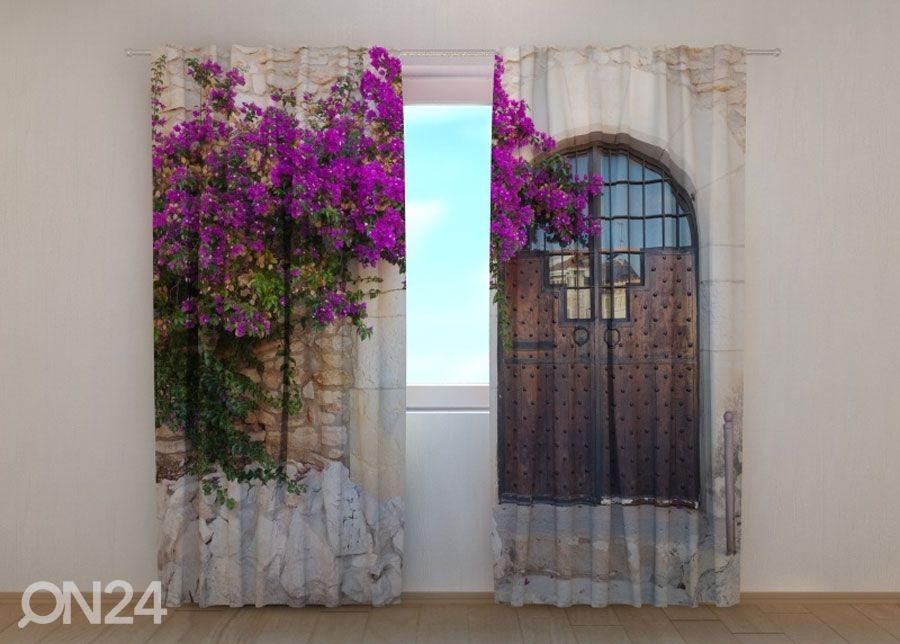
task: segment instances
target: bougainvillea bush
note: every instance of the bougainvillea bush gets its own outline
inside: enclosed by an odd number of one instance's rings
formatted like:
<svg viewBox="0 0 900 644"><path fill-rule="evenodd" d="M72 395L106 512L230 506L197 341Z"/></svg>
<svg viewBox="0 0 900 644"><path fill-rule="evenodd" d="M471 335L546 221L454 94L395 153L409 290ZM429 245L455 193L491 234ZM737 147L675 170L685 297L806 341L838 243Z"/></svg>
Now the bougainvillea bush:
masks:
<svg viewBox="0 0 900 644"><path fill-rule="evenodd" d="M324 96L297 96L273 88L269 107L235 101L244 79L239 69L224 70L214 61L188 60L188 71L201 92L200 105L168 129L160 101L165 58L155 61L153 90L154 280L157 424L185 434L193 447L190 468L198 477L219 466L230 480L285 480L281 459L273 459L240 428L244 418L264 404L282 407L284 419L301 404L292 372L289 342L294 325L313 327L349 321L364 339L372 332L366 324L366 300L378 294L377 283L360 279L356 269L383 261L405 268L401 64L382 48L372 48L352 71L338 80ZM503 62L499 57L495 64L491 208L491 269L494 287L502 306L502 265L524 249L538 227L559 244L585 242L600 225L587 215L587 202L602 189L600 177L574 177L549 136L536 130L523 101L511 99L502 86ZM272 400L246 373L257 366L253 348L272 340L282 342L283 375L282 400Z"/></svg>
<svg viewBox="0 0 900 644"><path fill-rule="evenodd" d="M405 266L402 107L399 61L382 48L372 48L352 71L338 80L324 96L300 96L275 89L265 110L252 103L237 104L236 95L245 80L238 69L223 70L215 61L188 60L188 71L201 92L201 103L182 121L166 129L160 102L165 58L155 63L153 88L154 282L157 424L186 434L193 449L191 470L199 476L218 464L229 479L285 480L281 466L238 427L244 418L263 403L281 405L285 417L301 404L290 362L289 337L296 324L313 327L348 321L364 339L372 332L366 324L366 300L377 295L377 282L358 279L358 268L385 262ZM245 373L255 365L252 349L261 342L283 340L283 400L271 401Z"/></svg>
<svg viewBox="0 0 900 644"><path fill-rule="evenodd" d="M600 221L589 216L588 201L601 191L603 183L600 176L573 176L569 163L560 155L555 153L556 143L550 136L537 130L529 115L526 101L511 99L501 82L505 69L502 57L496 56L493 83L491 186L491 277L499 314L501 339L508 345L508 321L502 266L528 245L538 229L542 229L548 240L564 246L575 243L584 244L600 230Z"/></svg>

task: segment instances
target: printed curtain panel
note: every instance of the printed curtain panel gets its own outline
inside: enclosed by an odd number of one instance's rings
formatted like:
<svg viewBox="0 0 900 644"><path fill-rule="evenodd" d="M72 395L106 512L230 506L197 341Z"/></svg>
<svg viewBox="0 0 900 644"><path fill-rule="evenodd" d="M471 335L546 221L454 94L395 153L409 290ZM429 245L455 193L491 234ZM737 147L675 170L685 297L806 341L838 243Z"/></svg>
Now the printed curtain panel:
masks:
<svg viewBox="0 0 900 644"><path fill-rule="evenodd" d="M400 596L403 537L403 476L405 417L405 342L402 105L399 62L382 49L233 47L229 50L164 47L154 52L154 292L157 431L156 440L160 575L167 604L225 605L391 603Z"/></svg>
<svg viewBox="0 0 900 644"><path fill-rule="evenodd" d="M742 270L744 179L745 71L742 51L729 45L709 48L516 48L504 50L503 86L512 98L525 99L537 129L550 134L576 175L601 174L605 182L601 194L590 199L589 212L603 224L587 243L560 245L539 230L529 245L504 266L510 340L499 345L493 378L496 406L499 503L494 510L495 588L497 601L509 603L666 605L733 604L739 595L740 444L742 393Z"/></svg>

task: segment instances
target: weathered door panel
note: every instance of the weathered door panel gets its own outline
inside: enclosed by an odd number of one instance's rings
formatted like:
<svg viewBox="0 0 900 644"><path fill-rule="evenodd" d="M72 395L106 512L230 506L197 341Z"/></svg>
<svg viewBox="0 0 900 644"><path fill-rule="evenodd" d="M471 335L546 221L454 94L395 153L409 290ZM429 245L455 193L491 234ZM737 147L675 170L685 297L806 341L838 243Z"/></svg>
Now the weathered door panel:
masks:
<svg viewBox="0 0 900 644"><path fill-rule="evenodd" d="M549 499L561 502L588 501L616 498L631 502L692 503L698 498L698 354L696 338L696 295L695 250L689 249L647 251L644 260L644 283L628 286L629 314L627 319L566 320L563 307L566 287L548 286L545 277L545 256L530 252L506 265L506 283L512 338L512 349L500 351L500 493L510 500Z"/></svg>
<svg viewBox="0 0 900 644"><path fill-rule="evenodd" d="M560 300L558 290L544 287L544 256L526 255L510 262L506 267L506 280L510 319L511 349L501 351L499 370L500 472L500 493L514 499L549 499L565 501L590 501L593 497L593 450L592 370L589 358L590 350L576 344L572 325L560 324Z"/></svg>

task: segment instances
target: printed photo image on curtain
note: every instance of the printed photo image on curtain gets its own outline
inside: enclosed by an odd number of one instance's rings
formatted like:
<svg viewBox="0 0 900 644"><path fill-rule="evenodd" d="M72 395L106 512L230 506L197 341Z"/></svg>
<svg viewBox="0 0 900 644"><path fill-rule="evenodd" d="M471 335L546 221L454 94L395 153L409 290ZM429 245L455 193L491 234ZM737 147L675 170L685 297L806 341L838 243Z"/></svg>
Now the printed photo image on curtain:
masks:
<svg viewBox="0 0 900 644"><path fill-rule="evenodd" d="M742 395L741 281L745 92L743 52L733 46L709 48L605 49L520 48L504 50L495 81L492 228L498 327L494 377L499 501L494 511L495 589L498 601L511 603L668 605L733 604L739 597L740 438ZM502 191L507 165L525 162L537 173L541 167L564 167L571 177L558 183L558 194L589 184L582 204L543 196L532 181ZM507 143L508 114L529 122L520 128L533 138ZM582 207L586 223L575 219L573 207Z"/></svg>
<svg viewBox="0 0 900 644"><path fill-rule="evenodd" d="M403 537L403 466L405 419L404 188L400 62L383 49L242 47L189 49L169 46L154 51L152 69L153 131L153 207L157 508L160 528L158 562L167 605L388 604L400 596Z"/></svg>

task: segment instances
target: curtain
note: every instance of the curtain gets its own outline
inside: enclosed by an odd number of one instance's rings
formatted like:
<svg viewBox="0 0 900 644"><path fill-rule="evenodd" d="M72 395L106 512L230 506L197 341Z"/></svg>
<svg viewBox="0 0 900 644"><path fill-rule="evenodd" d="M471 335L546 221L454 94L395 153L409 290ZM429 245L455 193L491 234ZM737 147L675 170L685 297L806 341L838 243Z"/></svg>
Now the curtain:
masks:
<svg viewBox="0 0 900 644"><path fill-rule="evenodd" d="M402 268L402 146L390 141L380 152L394 159L385 177L374 166L352 170L371 179L366 196L337 196L338 209L292 213L286 197L271 208L276 173L310 190L302 165L284 171L279 163L308 142L294 140L291 126L277 135L252 128L277 101L288 106L336 93L349 71L371 69L366 50L254 47L188 49L170 46L154 51L154 235L156 344L158 565L167 604L231 605L388 604L400 598L403 543L403 478L405 415L405 310ZM247 122L246 149L205 186L217 191L215 200L196 195L194 184L205 181L220 150L214 145L176 178L157 157L178 163L191 153L159 139L202 117L200 81L211 78L212 101L228 102L230 68L240 71L232 99L238 111L245 103L260 108ZM298 220L327 243L327 235L369 234L348 251L351 280L362 294L377 288L375 299L364 298L365 316L358 315L360 303L342 276L314 303L305 296L319 296L317 257L343 262L341 250L306 249L302 265L292 265L305 238ZM175 223L178 199L193 200L206 223L196 237L176 248L166 235L182 235ZM207 251L228 224L235 238L224 251L224 277L210 288L194 277L217 258ZM359 205L374 225L347 232L342 217ZM261 171L255 140L272 136L271 170ZM230 475L221 462L202 460L225 451L233 469ZM333 150L360 142L336 127L328 134L347 135ZM241 229L232 219L250 211L258 217ZM194 61L218 63L221 74L211 64L198 69ZM364 118L400 118L373 112ZM299 115L301 127L315 117ZM285 125L273 119L267 128Z"/></svg>
<svg viewBox="0 0 900 644"><path fill-rule="evenodd" d="M504 267L510 339L499 346L491 384L495 387L499 502L494 511L495 595L499 602L602 606L613 603L665 605L733 604L739 596L740 446L742 394L742 342L741 331L745 70L742 50L729 45L709 48L513 48L504 50L503 86L512 98L525 99L537 129L552 135L575 174L602 174L605 186L589 207L603 228L587 245L562 247L540 233Z"/></svg>

